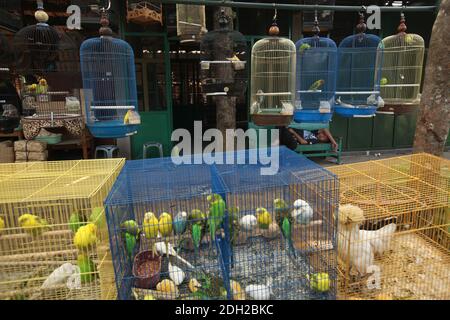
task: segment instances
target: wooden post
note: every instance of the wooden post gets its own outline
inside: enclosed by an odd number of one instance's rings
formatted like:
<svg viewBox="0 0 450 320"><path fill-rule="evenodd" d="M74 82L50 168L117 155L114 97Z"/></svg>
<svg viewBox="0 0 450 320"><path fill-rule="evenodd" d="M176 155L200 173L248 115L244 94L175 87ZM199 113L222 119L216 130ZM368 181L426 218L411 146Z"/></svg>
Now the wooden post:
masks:
<svg viewBox="0 0 450 320"><path fill-rule="evenodd" d="M449 101L450 83L450 73L449 69L450 63L450 23L448 19L450 12L450 0L442 0L440 6L439 12L433 27L426 67L424 83L416 129L414 143L414 152L425 152L441 156L444 150L450 127L450 105Z"/></svg>
<svg viewBox="0 0 450 320"><path fill-rule="evenodd" d="M216 127L222 132L224 139L224 152L226 149L227 144L226 141L226 129L236 129L236 97L222 96L218 96L214 98L216 106ZM214 45L214 60L223 61L230 57L226 55L233 51L233 42L231 38L227 36L217 38ZM228 25L228 30L233 30L233 13L232 8L226 7L218 7L215 11L214 28L216 29L223 28L219 20L223 9L229 20ZM217 68L217 79L229 79L234 76L233 67L229 64L225 64Z"/></svg>

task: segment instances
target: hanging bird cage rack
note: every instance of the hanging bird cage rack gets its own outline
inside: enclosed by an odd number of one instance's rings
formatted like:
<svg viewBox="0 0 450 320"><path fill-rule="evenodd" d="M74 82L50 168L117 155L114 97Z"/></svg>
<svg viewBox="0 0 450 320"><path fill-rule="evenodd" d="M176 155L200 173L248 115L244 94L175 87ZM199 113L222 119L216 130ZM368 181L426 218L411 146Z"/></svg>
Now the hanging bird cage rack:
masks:
<svg viewBox="0 0 450 320"><path fill-rule="evenodd" d="M142 25L163 24L162 15L162 4L158 1L150 1L128 0L127 3L127 22L130 22Z"/></svg>
<svg viewBox="0 0 450 320"><path fill-rule="evenodd" d="M250 113L253 121L256 125L261 126L273 125L280 126L285 126L291 123L294 111L295 89L295 72L296 52L295 45L291 40L277 36L279 35L279 29L276 23L276 14L273 23L269 30L269 37L259 40L253 45L251 57L251 92Z"/></svg>
<svg viewBox="0 0 450 320"><path fill-rule="evenodd" d="M195 5L190 5L176 4L177 28L177 34L181 44L186 43L199 42L204 34L205 34L209 31L206 28L205 6Z"/></svg>
<svg viewBox="0 0 450 320"><path fill-rule="evenodd" d="M37 23L23 28L16 33L13 39L13 46L15 71L18 76L24 113L30 115L34 114L42 119L52 116L60 117L81 115L81 109L78 97L81 83L78 48L76 43L65 30L47 25L48 17L41 4L35 14Z"/></svg>
<svg viewBox="0 0 450 320"><path fill-rule="evenodd" d="M219 19L221 25L220 29L209 32L202 38L200 50L202 53L201 69L202 87L203 92L208 96L226 95L231 96L242 96L245 92L247 85L247 43L244 36L240 32L231 30L228 27L230 19L223 11Z"/></svg>
<svg viewBox="0 0 450 320"><path fill-rule="evenodd" d="M406 33L407 28L404 14L402 12L397 34L387 37L383 39L384 53L380 89L381 95L385 102L385 106L379 110L384 111L398 113L396 114L411 112L417 108L420 102L420 89L422 78L425 48L424 41L420 35Z"/></svg>
<svg viewBox="0 0 450 320"><path fill-rule="evenodd" d="M123 40L112 37L112 30L108 27L109 23L105 9L101 19L100 37L89 39L83 42L80 49L81 69L85 94L86 116L86 123L92 135L98 138L123 138L135 134L140 124L140 117L136 109L138 105L137 96L134 53L130 45Z"/></svg>
<svg viewBox="0 0 450 320"><path fill-rule="evenodd" d="M338 48L338 66L337 81L336 102L334 107L334 111L341 116L349 118L354 117L367 117L374 116L378 107L382 107L384 102L380 96L379 87L381 77L381 67L383 52L383 45L380 38L375 35L364 33L367 27L364 21L364 16L361 11L360 19L357 29L357 34L347 37L341 42Z"/></svg>
<svg viewBox="0 0 450 320"><path fill-rule="evenodd" d="M328 38L318 36L320 31L316 13L315 25L314 30L316 35L299 40L296 44L297 53L296 84L296 95L294 121L301 123L325 123L330 121L333 113L332 108L334 103L336 84L337 47L334 41Z"/></svg>

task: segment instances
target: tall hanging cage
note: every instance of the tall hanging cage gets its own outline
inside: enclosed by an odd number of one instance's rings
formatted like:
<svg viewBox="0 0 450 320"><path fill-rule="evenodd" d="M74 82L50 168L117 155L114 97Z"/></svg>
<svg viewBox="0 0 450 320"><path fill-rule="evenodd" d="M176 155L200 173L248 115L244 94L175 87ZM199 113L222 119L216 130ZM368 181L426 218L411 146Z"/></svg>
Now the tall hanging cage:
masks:
<svg viewBox="0 0 450 320"><path fill-rule="evenodd" d="M35 14L36 24L24 27L16 33L13 39L13 49L15 56L15 72L18 77L23 108L24 118L22 122L25 138L33 140L40 132L41 128L56 127L65 127L72 135L81 136L84 126L80 101L80 91L81 83L78 48L76 41L71 38L69 32L63 28L53 27L47 24L48 18L41 1Z"/></svg>
<svg viewBox="0 0 450 320"><path fill-rule="evenodd" d="M357 34L345 38L340 44L338 48L338 64L336 102L334 109L336 113L344 117L365 116L369 117L374 115L378 107L382 107L384 103L383 99L380 97L379 86L381 78L381 68L383 53L383 44L378 36L365 33L367 27L364 21L364 15L361 11L359 24L357 26Z"/></svg>
<svg viewBox="0 0 450 320"><path fill-rule="evenodd" d="M404 14L402 12L397 34L387 37L383 39L384 51L381 84L381 95L385 102L385 106L380 110L398 113L410 112L417 108L420 102L420 90L422 78L425 48L424 39L419 35L406 33L407 28Z"/></svg>
<svg viewBox="0 0 450 320"><path fill-rule="evenodd" d="M103 10L101 21L100 37L88 39L81 44L80 53L83 87L85 91L86 121L88 128L94 137L103 138L123 138L135 134L140 124L140 117L136 109L138 105L137 96L134 53L130 45L121 39L117 39L112 36L112 30L108 27L109 23L106 11Z"/></svg>
<svg viewBox="0 0 450 320"><path fill-rule="evenodd" d="M219 17L220 29L209 32L202 38L201 45L202 58L201 65L202 91L208 95L214 96L217 95L240 96L244 94L247 86L247 43L244 36L240 32L228 29L230 17L226 16L222 10L221 16Z"/></svg>
<svg viewBox="0 0 450 320"><path fill-rule="evenodd" d="M154 24L163 24L162 11L162 5L160 1L149 1L131 0L127 0L127 22L130 22L146 26Z"/></svg>
<svg viewBox="0 0 450 320"><path fill-rule="evenodd" d="M315 35L310 37L299 40L296 44L297 51L296 88L296 96L294 118L295 122L306 123L325 123L330 121L332 116L335 95L336 83L337 53L337 47L334 41L328 38L318 36L320 32L316 11L316 16L314 29Z"/></svg>
<svg viewBox="0 0 450 320"><path fill-rule="evenodd" d="M205 6L195 5L190 5L176 4L177 30L177 34L180 40L180 43L184 43L199 42L203 35L207 33L206 24L205 10Z"/></svg>
<svg viewBox="0 0 450 320"><path fill-rule="evenodd" d="M277 36L279 35L279 29L276 23L276 14L273 23L269 30L269 37L257 41L253 46L251 56L251 93L250 112L252 120L255 124L260 126L271 125L284 126L291 123L294 111L295 89L295 76L296 50L295 45L291 40Z"/></svg>

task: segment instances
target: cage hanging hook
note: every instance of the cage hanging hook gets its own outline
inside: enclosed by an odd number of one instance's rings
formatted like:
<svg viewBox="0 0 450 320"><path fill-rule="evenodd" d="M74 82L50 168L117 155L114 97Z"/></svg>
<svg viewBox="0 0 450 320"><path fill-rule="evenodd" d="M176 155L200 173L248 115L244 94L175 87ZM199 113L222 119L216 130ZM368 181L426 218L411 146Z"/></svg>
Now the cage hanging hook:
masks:
<svg viewBox="0 0 450 320"><path fill-rule="evenodd" d="M277 19L277 10L276 5L277 4L273 3L274 8L274 12L273 21L275 22Z"/></svg>
<svg viewBox="0 0 450 320"><path fill-rule="evenodd" d="M111 0L108 0L107 3L106 9L104 5L101 10L102 12L106 12L110 10L111 6Z"/></svg>
<svg viewBox="0 0 450 320"><path fill-rule="evenodd" d="M44 8L43 4L43 0L36 0L37 9L39 10L43 10Z"/></svg>

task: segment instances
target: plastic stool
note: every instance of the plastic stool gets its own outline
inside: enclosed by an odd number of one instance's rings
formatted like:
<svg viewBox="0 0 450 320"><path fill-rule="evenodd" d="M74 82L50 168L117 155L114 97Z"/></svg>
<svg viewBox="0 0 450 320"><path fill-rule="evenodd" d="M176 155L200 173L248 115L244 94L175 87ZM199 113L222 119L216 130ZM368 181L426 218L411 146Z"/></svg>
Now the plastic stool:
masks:
<svg viewBox="0 0 450 320"><path fill-rule="evenodd" d="M160 158L164 157L163 156L163 147L161 143L155 142L148 142L143 145L143 159L146 159L147 157L147 153L148 149L153 148L157 148L159 152Z"/></svg>
<svg viewBox="0 0 450 320"><path fill-rule="evenodd" d="M99 151L104 152L106 156L106 158L113 158L113 155L115 151L119 152L119 148L117 146L113 145L99 145L101 146L97 146L95 150L95 156L96 160L98 158L97 156Z"/></svg>

